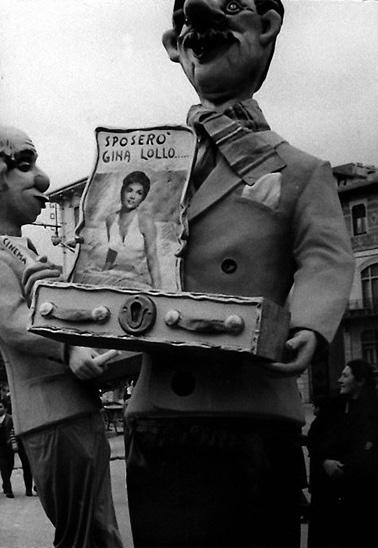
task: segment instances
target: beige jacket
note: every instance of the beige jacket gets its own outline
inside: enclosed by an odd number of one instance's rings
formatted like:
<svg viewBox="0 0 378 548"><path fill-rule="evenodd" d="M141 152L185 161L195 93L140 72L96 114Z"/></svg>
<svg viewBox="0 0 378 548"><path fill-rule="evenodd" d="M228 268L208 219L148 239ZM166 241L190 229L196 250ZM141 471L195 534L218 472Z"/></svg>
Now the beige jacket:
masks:
<svg viewBox="0 0 378 548"><path fill-rule="evenodd" d="M64 347L62 343L35 335L27 331L29 312L23 293L21 281L25 266L22 257L34 258L35 254L28 248L26 238L15 238L10 238L21 252L21 256L4 249L0 249L0 347L4 358L11 394L14 425L16 434L22 434L76 416L91 413L97 410L97 395L83 383L75 378L64 362Z"/></svg>
<svg viewBox="0 0 378 548"><path fill-rule="evenodd" d="M304 328L315 331L328 342L333 338L346 306L354 273L354 262L332 172L328 164L294 148L273 132L264 131L246 138L240 146L234 147L231 153L255 156L250 169L241 175L229 167L234 158L226 159L218 152L216 166L193 197L189 210L189 240L184 259L184 287L185 291L250 296L262 296L290 309L292 328ZM176 416L241 416L253 418L283 419L296 422L303 422L303 411L295 378L275 377L244 357L227 355L212 362L208 356L185 359L159 355L147 357L128 409L130 415L147 417ZM267 160L254 151L265 150ZM233 265L233 269L224 269L225 261Z"/></svg>

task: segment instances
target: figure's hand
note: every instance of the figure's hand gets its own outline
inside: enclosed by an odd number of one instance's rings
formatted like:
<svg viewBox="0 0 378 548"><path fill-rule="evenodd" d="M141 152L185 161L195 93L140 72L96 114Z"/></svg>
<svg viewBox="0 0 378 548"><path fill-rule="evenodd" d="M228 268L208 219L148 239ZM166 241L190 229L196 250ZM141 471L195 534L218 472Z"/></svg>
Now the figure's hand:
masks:
<svg viewBox="0 0 378 548"><path fill-rule="evenodd" d="M90 348L73 346L68 348L69 358L69 366L72 372L81 380L86 380L97 377L102 374L107 370L107 363L121 353L117 350L109 350L102 354L98 354L95 350Z"/></svg>
<svg viewBox="0 0 378 548"><path fill-rule="evenodd" d="M69 366L74 375L83 380L94 378L102 374L106 368L106 366L100 362L96 361L96 359L99 355L94 349L85 347L73 346L68 349L69 355Z"/></svg>
<svg viewBox="0 0 378 548"><path fill-rule="evenodd" d="M22 282L24 287L25 296L28 302L30 302L33 289L34 285L37 281L49 278L58 279L62 280L62 267L53 263L48 260L46 256L40 256L36 262L29 266L27 266L23 274Z"/></svg>
<svg viewBox="0 0 378 548"><path fill-rule="evenodd" d="M298 331L286 342L285 346L287 350L294 354L294 358L287 363L281 362L275 362L264 364L264 367L278 374L288 376L296 376L301 374L310 364L317 345L317 338L315 332L310 330L303 329Z"/></svg>
<svg viewBox="0 0 378 548"><path fill-rule="evenodd" d="M331 459L326 459L323 463L323 467L326 473L330 478L335 479L340 478L343 474L343 464L339 461Z"/></svg>

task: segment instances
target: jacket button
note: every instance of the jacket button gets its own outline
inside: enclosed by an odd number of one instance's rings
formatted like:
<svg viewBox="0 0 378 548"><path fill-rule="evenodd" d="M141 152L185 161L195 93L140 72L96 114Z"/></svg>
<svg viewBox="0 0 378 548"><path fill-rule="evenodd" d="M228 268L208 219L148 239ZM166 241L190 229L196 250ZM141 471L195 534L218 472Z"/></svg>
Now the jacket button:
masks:
<svg viewBox="0 0 378 548"><path fill-rule="evenodd" d="M224 259L221 265L221 268L223 272L227 274L231 274L235 272L237 269L237 264L235 260L228 258L226 259Z"/></svg>

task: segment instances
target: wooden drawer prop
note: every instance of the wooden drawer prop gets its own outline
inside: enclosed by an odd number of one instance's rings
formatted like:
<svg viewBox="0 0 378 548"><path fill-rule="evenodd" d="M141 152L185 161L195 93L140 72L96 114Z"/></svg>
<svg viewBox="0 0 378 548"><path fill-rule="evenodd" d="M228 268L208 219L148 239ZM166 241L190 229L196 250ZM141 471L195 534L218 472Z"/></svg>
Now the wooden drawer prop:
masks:
<svg viewBox="0 0 378 548"><path fill-rule="evenodd" d="M203 350L219 350L245 353L271 360L280 360L288 331L289 315L285 310L268 300L260 297L251 298L185 293L167 293L151 290L145 291L117 288L87 286L79 284L58 282L40 282L36 289L32 306L32 331L36 333L74 344L125 350L150 350L157 347L196 348Z"/></svg>

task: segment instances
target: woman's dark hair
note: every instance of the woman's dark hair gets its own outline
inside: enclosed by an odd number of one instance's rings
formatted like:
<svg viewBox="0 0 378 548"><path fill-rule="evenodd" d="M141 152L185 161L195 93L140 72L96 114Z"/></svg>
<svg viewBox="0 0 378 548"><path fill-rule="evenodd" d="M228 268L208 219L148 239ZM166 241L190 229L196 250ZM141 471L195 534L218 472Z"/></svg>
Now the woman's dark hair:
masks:
<svg viewBox="0 0 378 548"><path fill-rule="evenodd" d="M350 361L346 364L351 370L354 377L357 382L365 381L365 385L369 387L376 387L376 382L373 369L371 365L367 361L360 359Z"/></svg>
<svg viewBox="0 0 378 548"><path fill-rule="evenodd" d="M120 195L121 202L123 205L124 198L124 194L128 186L133 183L138 183L142 185L143 189L143 200L145 199L150 189L150 180L144 172L139 171L135 171L130 173L123 179L123 183L121 188Z"/></svg>

